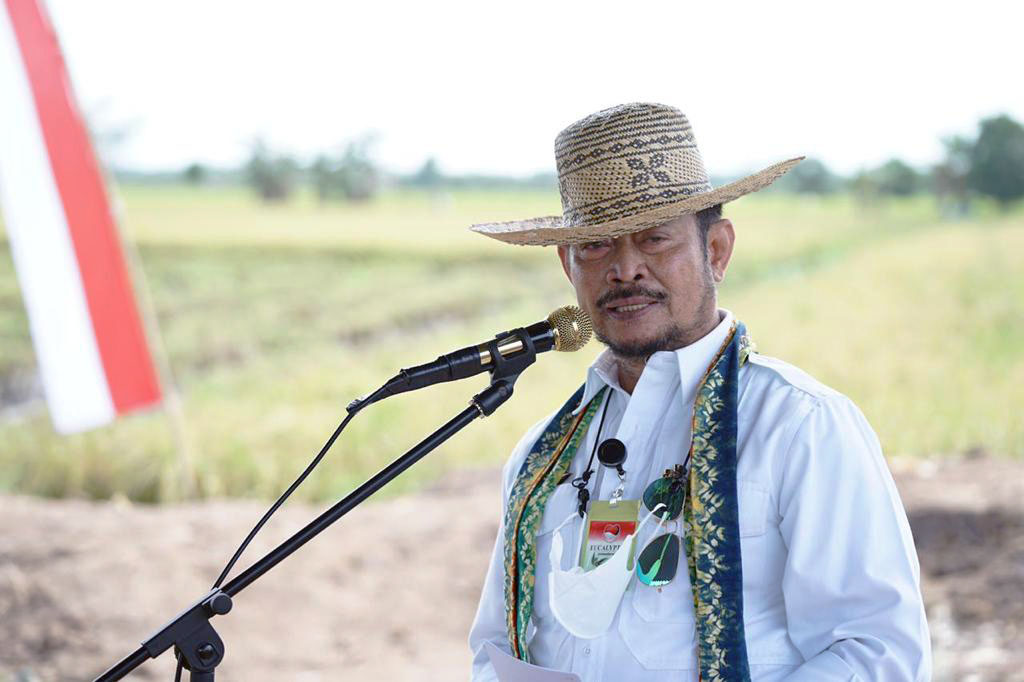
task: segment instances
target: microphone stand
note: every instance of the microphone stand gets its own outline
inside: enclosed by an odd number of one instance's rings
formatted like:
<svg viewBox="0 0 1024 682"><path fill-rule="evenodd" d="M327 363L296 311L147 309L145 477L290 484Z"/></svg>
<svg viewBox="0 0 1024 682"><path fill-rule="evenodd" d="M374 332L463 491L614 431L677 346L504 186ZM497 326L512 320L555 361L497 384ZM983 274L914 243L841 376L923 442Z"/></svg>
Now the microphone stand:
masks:
<svg viewBox="0 0 1024 682"><path fill-rule="evenodd" d="M123 678L150 658L156 658L172 646L182 657L192 682L214 682L216 666L223 660L225 649L224 643L210 623L211 617L228 613L233 606L232 598L298 549L475 419L490 415L512 396L515 381L523 371L536 360L536 348L528 332L521 328L508 333L518 336L523 341L523 351L506 358L498 350L496 340L488 343L494 361L490 385L471 399L469 406L430 435L221 588L206 593L161 628L137 649L96 678L94 682L111 682Z"/></svg>

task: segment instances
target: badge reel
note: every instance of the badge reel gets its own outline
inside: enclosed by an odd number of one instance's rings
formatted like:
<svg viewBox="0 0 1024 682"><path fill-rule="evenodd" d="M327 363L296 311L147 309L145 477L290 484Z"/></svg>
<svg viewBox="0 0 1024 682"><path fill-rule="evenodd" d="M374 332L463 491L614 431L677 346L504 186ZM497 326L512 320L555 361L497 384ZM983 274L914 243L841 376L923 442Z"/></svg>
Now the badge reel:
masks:
<svg viewBox="0 0 1024 682"><path fill-rule="evenodd" d="M619 479L619 484L611 495L610 504L615 507L621 500L624 493L626 471L622 468L627 455L625 444L616 438L609 438L600 444L597 455L601 464L611 469L615 469Z"/></svg>

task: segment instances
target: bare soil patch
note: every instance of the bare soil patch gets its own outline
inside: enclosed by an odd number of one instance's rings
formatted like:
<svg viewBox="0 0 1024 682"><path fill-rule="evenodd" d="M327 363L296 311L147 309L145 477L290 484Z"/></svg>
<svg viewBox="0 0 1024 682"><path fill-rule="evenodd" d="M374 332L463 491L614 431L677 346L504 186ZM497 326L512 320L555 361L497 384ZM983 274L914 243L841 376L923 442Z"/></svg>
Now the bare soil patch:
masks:
<svg viewBox="0 0 1024 682"><path fill-rule="evenodd" d="M412 681L468 679L466 640L499 518L498 471L466 471L418 494L362 506L237 597L233 613L213 621L229 648L218 679L245 681L347 679ZM264 510L263 502L223 501L158 507L0 496L0 679L88 680L131 651L159 625L206 590L238 542ZM980 456L942 460L897 460L891 463L914 529L920 560L935 654L935 680L1024 681L1024 462ZM241 564L246 565L312 519L321 509L306 505L286 506L251 546ZM173 680L172 659L168 654L139 668L130 680Z"/></svg>

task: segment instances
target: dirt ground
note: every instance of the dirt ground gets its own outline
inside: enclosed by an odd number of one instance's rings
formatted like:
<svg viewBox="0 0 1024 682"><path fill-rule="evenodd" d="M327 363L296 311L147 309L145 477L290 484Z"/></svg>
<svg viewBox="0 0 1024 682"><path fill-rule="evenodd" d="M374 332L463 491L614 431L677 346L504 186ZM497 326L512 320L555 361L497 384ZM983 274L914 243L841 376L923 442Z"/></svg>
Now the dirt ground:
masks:
<svg viewBox="0 0 1024 682"><path fill-rule="evenodd" d="M213 621L228 648L217 678L246 681L348 679L411 681L468 679L468 653L465 643L496 528L498 471L464 472L423 493L362 506L236 597L234 611ZM226 501L158 507L0 496L0 680L89 680L132 650L156 628L208 588L233 549L263 511L262 502ZM976 453L958 459L891 462L914 529L933 639L936 681L1024 681L1024 462L992 458ZM299 504L283 508L241 560L246 565L313 518L320 510ZM173 680L173 661L168 654L142 665L129 679Z"/></svg>

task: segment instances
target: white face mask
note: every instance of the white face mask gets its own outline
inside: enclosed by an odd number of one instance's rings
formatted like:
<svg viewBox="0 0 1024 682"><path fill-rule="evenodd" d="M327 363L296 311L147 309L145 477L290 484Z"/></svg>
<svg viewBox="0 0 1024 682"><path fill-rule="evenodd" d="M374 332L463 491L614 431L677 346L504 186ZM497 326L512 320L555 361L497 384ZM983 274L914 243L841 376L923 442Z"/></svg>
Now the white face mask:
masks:
<svg viewBox="0 0 1024 682"><path fill-rule="evenodd" d="M548 578L550 608L557 621L574 636L585 639L593 639L608 631L623 594L633 575L632 567L628 565L635 541L635 534L629 535L610 558L586 573L578 565L567 571L560 569L563 547L560 530L577 515L574 511L554 532L549 556L551 568ZM648 513L637 529L637 533L658 509L665 505L660 505L653 511ZM588 519L584 518L581 534L581 542L587 526ZM578 562L581 547L577 547L573 562Z"/></svg>

